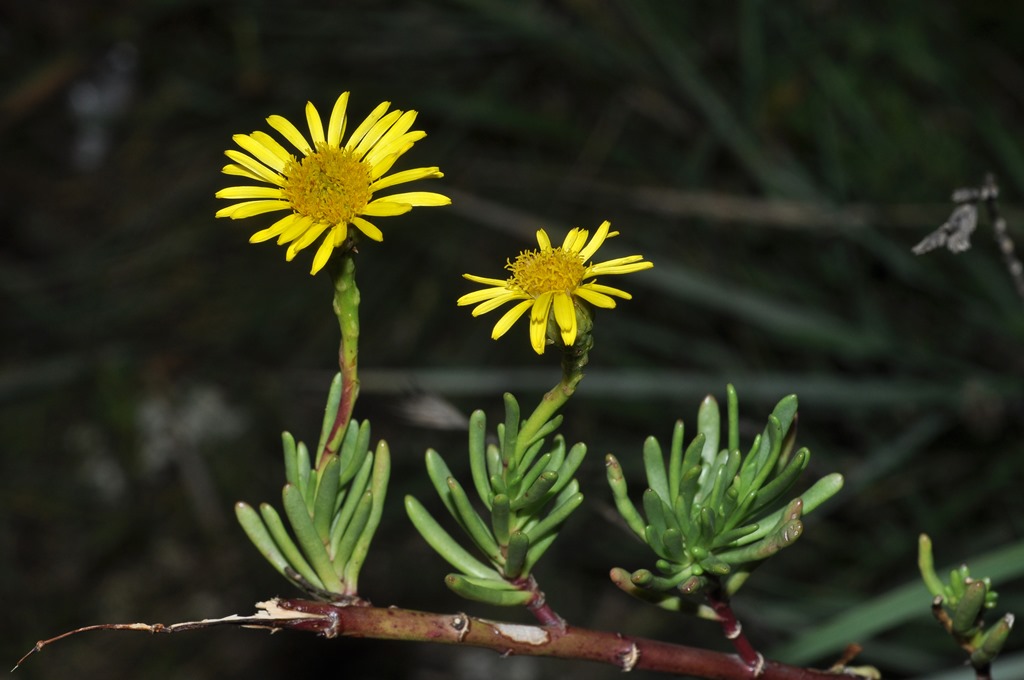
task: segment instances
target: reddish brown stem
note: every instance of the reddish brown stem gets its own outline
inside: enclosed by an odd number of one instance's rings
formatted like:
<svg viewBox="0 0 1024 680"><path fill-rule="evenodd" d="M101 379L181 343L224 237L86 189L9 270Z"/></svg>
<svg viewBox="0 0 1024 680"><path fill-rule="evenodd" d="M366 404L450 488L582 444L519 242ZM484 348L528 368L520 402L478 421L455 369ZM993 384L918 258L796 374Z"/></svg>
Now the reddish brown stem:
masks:
<svg viewBox="0 0 1024 680"><path fill-rule="evenodd" d="M527 579L515 582L523 589L533 593L534 598L526 607L542 626L549 628L554 631L563 631L567 628L565 620L553 610L547 602L545 594L540 589L532 573Z"/></svg>
<svg viewBox="0 0 1024 680"><path fill-rule="evenodd" d="M328 638L345 637L427 642L488 648L504 655L512 654L593 661L616 666L624 671L640 669L718 680L749 680L752 669L735 655L568 625L557 631L545 626L512 624L476 618L462 613L440 614L394 608L333 604L310 600L290 599L260 603L260 612L252 616L237 616L173 624L109 624L87 627L38 643L19 663L49 644L73 634L93 630L133 630L154 633L172 633L224 625L296 630L316 633ZM759 677L765 680L835 680L836 673L803 668L767 661Z"/></svg>
<svg viewBox="0 0 1024 680"><path fill-rule="evenodd" d="M299 600L283 600L278 603L285 609L321 614L324 618L299 620L287 627L313 631L330 638L341 636L471 645L492 649L500 653L587 660L613 665L625 670L642 669L719 680L745 680L751 677L751 667L737 656L713 651L562 624L557 631L548 627L504 623L480 619L463 614L446 615L392 608L339 607L329 604ZM835 674L766 661L759 677L765 680L810 680L835 679Z"/></svg>
<svg viewBox="0 0 1024 680"><path fill-rule="evenodd" d="M752 671L755 676L760 676L762 668L765 662L763 656L756 651L743 632L742 625L736 617L726 596L719 585L715 584L709 588L706 594L706 599L718 618L725 636L733 645L737 653Z"/></svg>

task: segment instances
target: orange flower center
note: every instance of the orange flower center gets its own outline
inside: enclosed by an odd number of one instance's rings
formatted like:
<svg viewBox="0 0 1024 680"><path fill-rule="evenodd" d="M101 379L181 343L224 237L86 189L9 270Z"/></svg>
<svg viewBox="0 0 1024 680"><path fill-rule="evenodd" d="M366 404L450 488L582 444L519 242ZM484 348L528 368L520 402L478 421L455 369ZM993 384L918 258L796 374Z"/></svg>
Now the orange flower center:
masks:
<svg viewBox="0 0 1024 680"><path fill-rule="evenodd" d="M518 289L534 297L547 292L563 292L571 294L581 283L586 269L578 254L564 251L561 247L550 249L521 252L515 260L506 264L506 268L513 273L507 282L508 287Z"/></svg>
<svg viewBox="0 0 1024 680"><path fill-rule="evenodd" d="M316 151L300 160L294 159L287 164L283 173L286 178L282 191L296 213L311 217L318 221L334 225L350 223L353 217L361 213L371 198L371 167L366 163L354 158L350 150L343 148L334 148L322 143L317 145Z"/></svg>

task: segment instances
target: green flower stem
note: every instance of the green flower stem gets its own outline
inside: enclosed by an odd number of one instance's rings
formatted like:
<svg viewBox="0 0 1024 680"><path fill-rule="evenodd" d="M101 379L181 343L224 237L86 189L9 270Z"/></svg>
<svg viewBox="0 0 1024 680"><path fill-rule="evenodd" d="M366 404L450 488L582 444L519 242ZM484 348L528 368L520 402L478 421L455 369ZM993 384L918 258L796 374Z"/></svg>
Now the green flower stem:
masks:
<svg viewBox="0 0 1024 680"><path fill-rule="evenodd" d="M355 264L352 251L339 256L341 268L334 280L335 286L333 302L334 312L338 319L341 333L339 352L339 364L342 382L342 391L336 416L326 443L317 461L318 467L323 464L327 457L337 452L349 421L359 392L358 363L359 313L360 294L355 281Z"/></svg>
<svg viewBox="0 0 1024 680"><path fill-rule="evenodd" d="M590 342L583 347L579 344L565 350L562 363L563 374L560 383L546 393L536 408L520 428L514 456L518 460L535 440L538 433L552 418L574 393L577 386L584 376L582 369L586 365Z"/></svg>

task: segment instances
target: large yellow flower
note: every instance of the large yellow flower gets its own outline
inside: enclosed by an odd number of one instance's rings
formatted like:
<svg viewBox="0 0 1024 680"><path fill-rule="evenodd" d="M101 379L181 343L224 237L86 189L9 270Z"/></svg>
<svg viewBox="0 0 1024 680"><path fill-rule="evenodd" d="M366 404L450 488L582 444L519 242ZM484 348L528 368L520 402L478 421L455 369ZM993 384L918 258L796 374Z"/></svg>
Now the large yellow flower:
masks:
<svg viewBox="0 0 1024 680"><path fill-rule="evenodd" d="M549 316L553 312L563 344L568 348L574 344L577 334L577 320L574 297L599 307L610 308L617 306L614 297L632 299L630 294L617 288L599 284L592 279L601 275L626 274L650 268L654 265L638 254L597 263L588 263L607 238L619 235L609 231L610 223L604 220L588 244L588 230L571 229L560 247L553 247L544 229L537 231L538 250L524 251L505 266L513 275L503 280L464 274L465 279L490 286L460 297L457 305L477 305L471 312L475 317L493 310L508 302L521 300L498 320L492 331L492 339L500 338L526 311L530 310L530 340L533 348L539 355L544 353Z"/></svg>
<svg viewBox="0 0 1024 680"><path fill-rule="evenodd" d="M429 192L408 192L373 198L376 192L395 185L427 178L443 177L438 167L423 167L387 174L399 157L427 134L422 131L410 131L417 111L388 110L391 102L384 102L375 108L342 145L347 122L346 111L349 93L345 91L336 101L325 132L319 113L312 103L307 103L305 113L312 144L289 120L277 115L268 116L267 122L302 154L299 159L265 132L233 135L233 139L246 153L228 149L225 153L231 161L222 171L272 186L231 186L216 192L218 198L244 200L218 211L215 216L240 219L281 210L290 212L269 227L253 234L249 241L255 243L277 238L278 245L289 244L286 254L287 261L327 232L313 259L311 275L323 268L334 249L343 245L349 236L349 224L371 239L381 242L383 235L379 228L365 218L398 215L409 211L412 207L447 205L451 199L441 194Z"/></svg>

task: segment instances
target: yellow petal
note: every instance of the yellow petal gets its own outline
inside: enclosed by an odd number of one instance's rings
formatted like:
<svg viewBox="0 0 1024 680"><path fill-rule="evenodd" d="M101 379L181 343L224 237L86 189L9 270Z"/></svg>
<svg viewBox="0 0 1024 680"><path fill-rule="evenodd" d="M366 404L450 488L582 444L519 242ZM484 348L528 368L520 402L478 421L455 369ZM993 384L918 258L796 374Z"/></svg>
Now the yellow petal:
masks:
<svg viewBox="0 0 1024 680"><path fill-rule="evenodd" d="M324 267L333 251L335 244L335 239L332 234L328 234L319 247L313 259L310 274L315 275Z"/></svg>
<svg viewBox="0 0 1024 680"><path fill-rule="evenodd" d="M296 253L305 248L313 242L331 226L328 222L316 222L298 237L292 241L289 247L289 252Z"/></svg>
<svg viewBox="0 0 1024 680"><path fill-rule="evenodd" d="M325 141L324 128L319 114L312 102L307 102L305 109L305 113L313 145L314 148Z"/></svg>
<svg viewBox="0 0 1024 680"><path fill-rule="evenodd" d="M466 273L468 274L463 274L463 278L478 283L500 287L505 287L507 283L506 280L483 277L478 276Z"/></svg>
<svg viewBox="0 0 1024 680"><path fill-rule="evenodd" d="M418 141L426 137L426 133L422 131L414 131L402 135L387 142L381 142L368 151L363 159L365 162L376 163L378 159L388 155L394 154L396 158L407 152Z"/></svg>
<svg viewBox="0 0 1024 680"><path fill-rule="evenodd" d="M406 213L412 209L412 205L407 203L393 203L388 198L373 200L360 211L360 215L371 216L392 216Z"/></svg>
<svg viewBox="0 0 1024 680"><path fill-rule="evenodd" d="M590 243L579 252L582 262L588 262L601 246L607 237L610 227L610 222L606 220L602 222Z"/></svg>
<svg viewBox="0 0 1024 680"><path fill-rule="evenodd" d="M551 250L551 243L549 238L545 230L541 229L537 231L536 235L539 247L542 250Z"/></svg>
<svg viewBox="0 0 1024 680"><path fill-rule="evenodd" d="M579 291L584 289L598 293L615 296L624 299L632 299L632 295L624 290L600 284L594 282L590 282L576 289L577 294Z"/></svg>
<svg viewBox="0 0 1024 680"><path fill-rule="evenodd" d="M578 253L582 248L589 233L585 230L577 228L572 228L567 234L562 245L562 249L567 252L574 252Z"/></svg>
<svg viewBox="0 0 1024 680"><path fill-rule="evenodd" d="M344 134L347 120L346 113L347 105L349 97L349 92L343 92L336 101L331 113L327 138L327 145L333 148L338 148Z"/></svg>
<svg viewBox="0 0 1024 680"><path fill-rule="evenodd" d="M362 159L378 142L384 134L398 119L402 114L401 110L396 109L383 116L368 130L360 142L353 150L353 156L358 159Z"/></svg>
<svg viewBox="0 0 1024 680"><path fill-rule="evenodd" d="M345 146L349 149L354 149L373 126L384 114L390 106L390 102L382 102L364 119L352 134Z"/></svg>
<svg viewBox="0 0 1024 680"><path fill-rule="evenodd" d="M577 333L577 320L573 302L570 295L563 293L557 293L553 295L553 309L555 318L560 330L562 340L565 346L572 346L575 341Z"/></svg>
<svg viewBox="0 0 1024 680"><path fill-rule="evenodd" d="M259 181L266 181L259 176L247 169L237 164L232 163L223 166L221 171L223 174L239 176Z"/></svg>
<svg viewBox="0 0 1024 680"><path fill-rule="evenodd" d="M432 192L409 192L385 196L378 200L385 202L391 202L416 206L437 206L448 205L452 202L450 198L441 194Z"/></svg>
<svg viewBox="0 0 1024 680"><path fill-rule="evenodd" d="M600 292L595 291L585 286L581 286L574 291L575 295L597 307L604 308L613 308L617 305L614 299Z"/></svg>
<svg viewBox="0 0 1024 680"><path fill-rule="evenodd" d="M311 217L302 215L296 220L284 231L278 236L277 244L281 245L297 238L309 228L315 220Z"/></svg>
<svg viewBox="0 0 1024 680"><path fill-rule="evenodd" d="M459 306L474 304L500 296L513 294L512 292L503 287L493 287L475 291L465 294L458 299L456 304Z"/></svg>
<svg viewBox="0 0 1024 680"><path fill-rule="evenodd" d="M249 136L254 140L263 146L277 157L282 163L286 164L294 159L294 156L290 153L279 143L267 134L261 131L255 131Z"/></svg>
<svg viewBox="0 0 1024 680"><path fill-rule="evenodd" d="M415 120L417 115L417 111L408 111L401 114L397 121L386 130L373 145L373 148L368 155L368 157L377 154L379 149L382 154L390 153L387 147L406 136L416 136L411 141L415 142L427 135L425 132L416 132L406 135Z"/></svg>
<svg viewBox="0 0 1024 680"><path fill-rule="evenodd" d="M284 197L281 189L274 187L240 186L227 187L216 192L214 197L228 199L254 199L258 198L283 199Z"/></svg>
<svg viewBox="0 0 1024 680"><path fill-rule="evenodd" d="M282 187L284 183L284 178L280 175L248 155L234 150L226 150L225 155L237 164L252 173L259 179Z"/></svg>
<svg viewBox="0 0 1024 680"><path fill-rule="evenodd" d="M511 326L533 305L533 300L525 300L507 311L497 322L493 328L491 337L496 340L506 333ZM542 349L539 353L544 353Z"/></svg>
<svg viewBox="0 0 1024 680"><path fill-rule="evenodd" d="M255 243L263 242L278 236L289 228L294 221L300 217L297 214L293 213L282 218L269 227L257 232L250 236L249 243Z"/></svg>
<svg viewBox="0 0 1024 680"><path fill-rule="evenodd" d="M374 241L381 242L383 239L383 234L380 229L368 221L357 216L352 218L352 224L361 232Z"/></svg>
<svg viewBox="0 0 1024 680"><path fill-rule="evenodd" d="M552 303L553 293L549 292L543 293L534 300L530 321L530 336L531 344L537 354L543 354L546 342L546 333L548 318Z"/></svg>
<svg viewBox="0 0 1024 680"><path fill-rule="evenodd" d="M268 124L277 131L294 146L305 155L309 155L313 150L308 142L302 134L291 122L281 116L275 114L270 116L266 119Z"/></svg>
<svg viewBox="0 0 1024 680"><path fill-rule="evenodd" d="M526 296L508 291L504 291L503 294L496 297L490 300L485 301L475 307L471 312L474 317L487 313L501 306L510 301L522 299Z"/></svg>
<svg viewBox="0 0 1024 680"><path fill-rule="evenodd" d="M600 275L625 274L645 270L653 267L653 263L646 261L641 261L643 256L635 255L599 263L588 268L583 278L595 277Z"/></svg>
<svg viewBox="0 0 1024 680"><path fill-rule="evenodd" d="M237 134L232 137L233 141L263 164L279 173L282 172L286 163L269 149L255 139L248 135Z"/></svg>
<svg viewBox="0 0 1024 680"><path fill-rule="evenodd" d="M291 205L287 201L279 200L256 200L240 203L220 210L216 213L216 217L229 217L232 219L242 219L273 211L291 209Z"/></svg>
<svg viewBox="0 0 1024 680"><path fill-rule="evenodd" d="M335 226L333 232L334 247L336 248L342 245L346 239L348 234L348 224L342 223Z"/></svg>
<svg viewBox="0 0 1024 680"><path fill-rule="evenodd" d="M369 188L371 193L395 185L421 179L432 178L439 178L444 177L437 166L431 167L417 168L398 172L378 179L371 184Z"/></svg>

